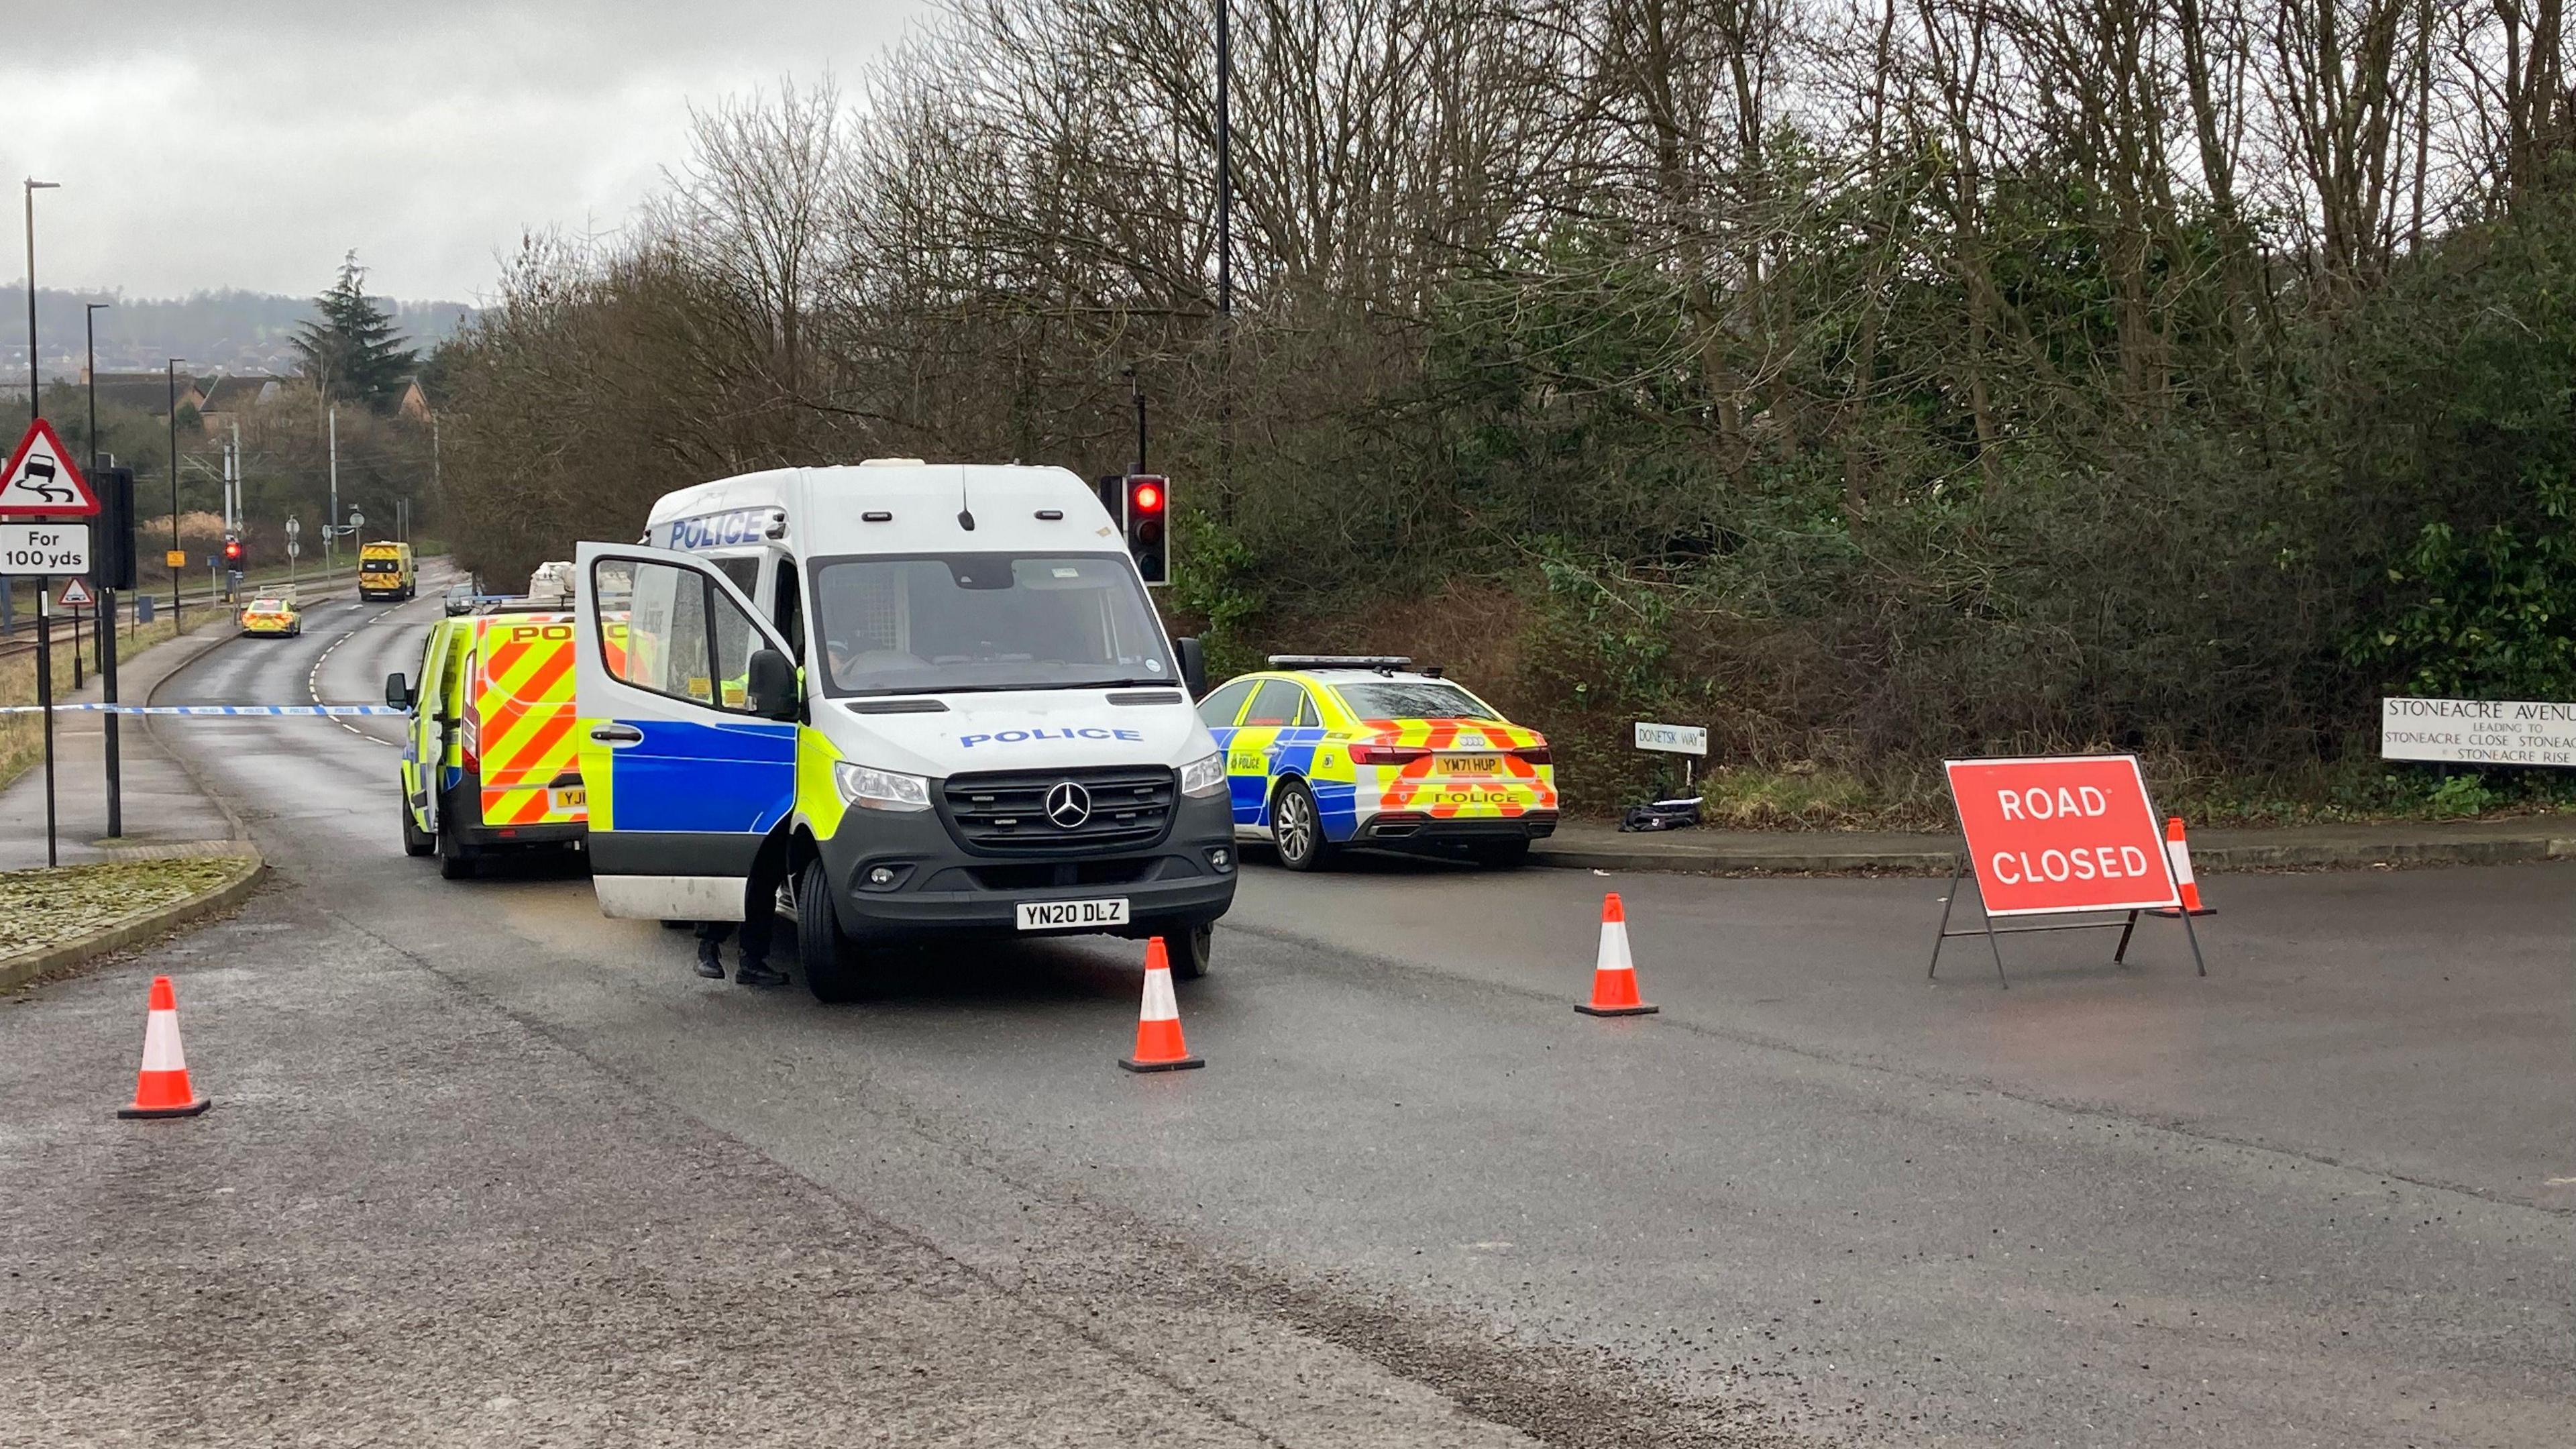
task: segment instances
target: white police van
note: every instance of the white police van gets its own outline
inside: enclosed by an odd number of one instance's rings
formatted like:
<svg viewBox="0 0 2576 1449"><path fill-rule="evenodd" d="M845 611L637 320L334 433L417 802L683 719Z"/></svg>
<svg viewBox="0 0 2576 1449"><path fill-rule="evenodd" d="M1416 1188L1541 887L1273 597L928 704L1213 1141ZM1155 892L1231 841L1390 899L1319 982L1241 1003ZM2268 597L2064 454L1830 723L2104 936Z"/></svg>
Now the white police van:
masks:
<svg viewBox="0 0 2576 1449"><path fill-rule="evenodd" d="M668 493L655 504L641 545L580 544L576 567L576 687L593 878L601 910L616 918L743 920L749 881L784 872L808 984L826 1001L865 993L874 943L946 932L1095 932L1165 938L1177 977L1207 970L1214 923L1232 904L1236 861L1223 761L1191 702L1202 682L1196 640L1167 638L1118 529L1090 488L1064 469L876 460L859 466L772 470Z"/></svg>

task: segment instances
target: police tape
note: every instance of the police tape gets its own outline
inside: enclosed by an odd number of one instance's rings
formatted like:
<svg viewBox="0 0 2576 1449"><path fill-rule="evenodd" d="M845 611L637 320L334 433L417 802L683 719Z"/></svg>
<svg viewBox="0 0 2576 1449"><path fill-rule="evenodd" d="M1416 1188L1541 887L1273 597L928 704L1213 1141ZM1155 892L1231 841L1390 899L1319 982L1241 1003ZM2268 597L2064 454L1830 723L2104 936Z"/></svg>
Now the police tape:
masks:
<svg viewBox="0 0 2576 1449"><path fill-rule="evenodd" d="M409 710L386 705L322 705L300 706L256 705L212 705L148 706L91 702L57 704L50 707L57 713L107 713L124 715L264 717L283 716L406 716ZM42 713L45 705L0 706L0 714Z"/></svg>

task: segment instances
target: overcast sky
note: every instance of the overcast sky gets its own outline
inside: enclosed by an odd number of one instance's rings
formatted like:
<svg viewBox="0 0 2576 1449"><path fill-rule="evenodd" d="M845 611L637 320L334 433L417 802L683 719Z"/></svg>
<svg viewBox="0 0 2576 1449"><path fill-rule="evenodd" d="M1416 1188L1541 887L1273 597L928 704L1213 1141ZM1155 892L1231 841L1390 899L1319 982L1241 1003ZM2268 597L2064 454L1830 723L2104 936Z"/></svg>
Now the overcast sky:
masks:
<svg viewBox="0 0 2576 1449"><path fill-rule="evenodd" d="M369 291L406 299L475 300L490 290L496 260L526 229L613 230L684 151L688 104L833 72L848 83L933 7L932 0L445 0L400 6L285 0L218 6L127 0L42 6L10 0L19 17L0 59L0 175L61 182L63 190L38 193L38 280L46 286L122 288L131 297L164 297L229 286L300 295L321 290L351 247L370 270ZM0 276L25 277L22 243L0 246Z"/></svg>

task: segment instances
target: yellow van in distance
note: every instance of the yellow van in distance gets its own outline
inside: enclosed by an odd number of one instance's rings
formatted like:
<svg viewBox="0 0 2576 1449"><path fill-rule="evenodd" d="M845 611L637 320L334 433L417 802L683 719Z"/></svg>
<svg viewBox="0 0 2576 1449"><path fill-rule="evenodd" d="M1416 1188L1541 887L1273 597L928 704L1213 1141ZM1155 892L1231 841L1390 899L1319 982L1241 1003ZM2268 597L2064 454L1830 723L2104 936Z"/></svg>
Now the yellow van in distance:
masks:
<svg viewBox="0 0 2576 1449"><path fill-rule="evenodd" d="M403 600L415 597L417 584L416 562L409 543L380 541L364 543L360 549L358 588L361 599L378 600Z"/></svg>

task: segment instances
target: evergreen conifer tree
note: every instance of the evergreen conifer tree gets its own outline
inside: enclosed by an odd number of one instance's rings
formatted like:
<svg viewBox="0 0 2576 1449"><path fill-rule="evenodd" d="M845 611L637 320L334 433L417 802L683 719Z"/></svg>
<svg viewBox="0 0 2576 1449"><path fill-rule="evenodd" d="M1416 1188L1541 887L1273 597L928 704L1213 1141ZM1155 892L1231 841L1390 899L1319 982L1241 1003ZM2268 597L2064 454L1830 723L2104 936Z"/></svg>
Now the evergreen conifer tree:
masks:
<svg viewBox="0 0 2576 1449"><path fill-rule="evenodd" d="M316 383L327 400L355 402L380 409L392 402L404 378L417 369L417 351L402 346L389 313L362 290L366 271L356 263L354 250L347 254L335 284L314 299L320 316L299 326L292 343L302 358L301 373Z"/></svg>

